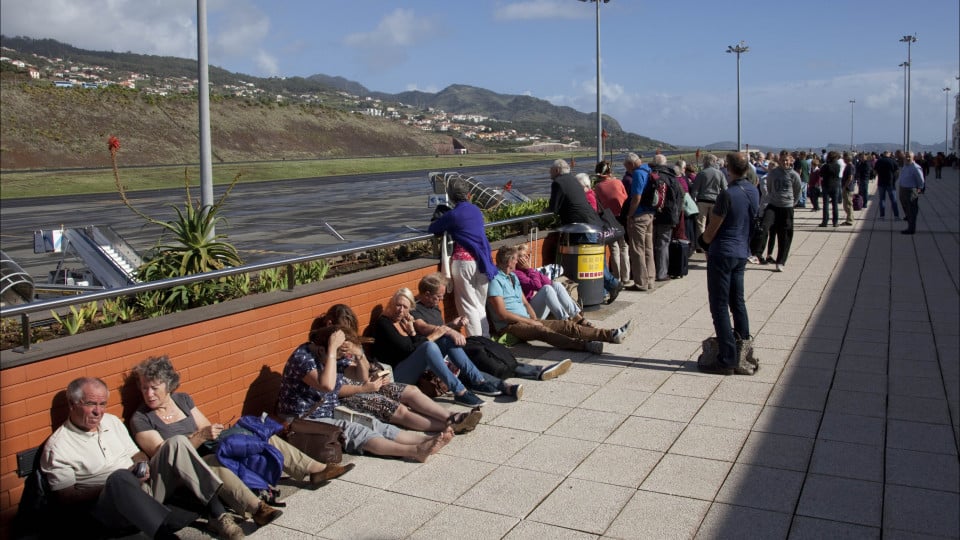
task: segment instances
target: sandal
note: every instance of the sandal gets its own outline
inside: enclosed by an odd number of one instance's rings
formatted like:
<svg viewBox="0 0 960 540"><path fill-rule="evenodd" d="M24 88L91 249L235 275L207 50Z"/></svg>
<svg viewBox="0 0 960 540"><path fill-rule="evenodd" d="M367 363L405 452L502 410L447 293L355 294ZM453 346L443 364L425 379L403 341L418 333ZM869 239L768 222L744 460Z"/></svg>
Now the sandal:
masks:
<svg viewBox="0 0 960 540"><path fill-rule="evenodd" d="M455 434L460 434L474 430L482 417L482 413L477 407L468 412L455 413L450 415L447 420L447 424L452 427Z"/></svg>

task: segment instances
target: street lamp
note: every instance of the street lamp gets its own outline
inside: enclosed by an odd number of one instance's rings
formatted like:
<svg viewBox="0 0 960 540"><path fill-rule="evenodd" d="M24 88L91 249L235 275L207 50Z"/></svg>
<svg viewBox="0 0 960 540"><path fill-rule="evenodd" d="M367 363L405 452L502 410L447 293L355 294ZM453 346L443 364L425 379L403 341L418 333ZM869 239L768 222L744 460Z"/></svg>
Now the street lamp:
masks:
<svg viewBox="0 0 960 540"><path fill-rule="evenodd" d="M600 4L609 2L611 0L579 0L585 2L591 1L596 3L596 83L597 87L596 91L597 99L597 164L603 161L603 136L601 105L601 67L600 44Z"/></svg>
<svg viewBox="0 0 960 540"><path fill-rule="evenodd" d="M741 102L740 79L740 55L749 51L749 47L744 45L744 41L742 39L737 46L728 46L727 53L735 53L737 57L737 152L740 152L741 148Z"/></svg>
<svg viewBox="0 0 960 540"><path fill-rule="evenodd" d="M854 109L853 105L857 102L852 98L849 102L851 106L850 142L850 149L852 153L854 149L853 139L854 123Z"/></svg>
<svg viewBox="0 0 960 540"><path fill-rule="evenodd" d="M908 47L908 59L906 65L907 80L906 85L906 122L905 135L906 141L905 148L905 152L909 152L911 143L910 138L910 132L911 114L910 110L911 106L911 45L918 40L915 35L905 35L898 41L907 43Z"/></svg>
<svg viewBox="0 0 960 540"><path fill-rule="evenodd" d="M952 89L949 87L944 87L943 90L945 93L945 147L944 156L949 154L948 146L949 138L949 93Z"/></svg>
<svg viewBox="0 0 960 540"><path fill-rule="evenodd" d="M905 150L907 147L907 70L909 66L909 62L903 62L898 66L904 68L904 94L903 117L903 137L902 146Z"/></svg>

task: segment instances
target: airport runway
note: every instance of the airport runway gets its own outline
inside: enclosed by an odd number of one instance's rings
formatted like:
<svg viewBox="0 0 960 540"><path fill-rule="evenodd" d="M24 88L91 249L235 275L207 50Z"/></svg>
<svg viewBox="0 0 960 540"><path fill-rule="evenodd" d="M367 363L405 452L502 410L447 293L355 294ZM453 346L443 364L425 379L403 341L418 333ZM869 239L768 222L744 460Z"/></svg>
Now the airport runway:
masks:
<svg viewBox="0 0 960 540"><path fill-rule="evenodd" d="M217 228L238 250L245 263L275 260L316 252L320 247L343 243L328 232L322 222L329 222L349 243L405 232L408 226L424 230L433 212L427 206L427 198L431 191L427 170L409 172L315 178L242 184L236 186L220 213L228 220ZM0 204L0 247L38 282L45 282L49 271L53 270L60 259L60 254L33 254L33 230L94 225L111 227L142 254L157 243L161 229L153 225L144 226L144 221L123 205L117 193L52 198L46 197L5 201ZM549 161L532 163L457 169L492 186L502 185L512 179L514 187L532 198L549 196ZM175 215L170 205L183 206L183 188L131 193L130 198L135 207L148 215L163 220L172 219ZM594 162L585 160L574 172L590 172ZM74 269L83 265L75 259L68 259L64 265ZM220 197L223 187L215 188L215 198ZM193 195L200 196L197 187Z"/></svg>

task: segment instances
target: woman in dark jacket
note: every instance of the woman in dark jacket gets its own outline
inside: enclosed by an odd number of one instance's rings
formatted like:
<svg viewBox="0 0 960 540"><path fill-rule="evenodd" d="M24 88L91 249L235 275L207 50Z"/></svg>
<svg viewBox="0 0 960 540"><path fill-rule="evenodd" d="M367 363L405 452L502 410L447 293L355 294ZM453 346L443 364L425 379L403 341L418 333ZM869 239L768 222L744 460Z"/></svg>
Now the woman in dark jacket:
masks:
<svg viewBox="0 0 960 540"><path fill-rule="evenodd" d="M832 212L832 223L834 227L838 227L838 203L841 198L841 176L842 172L840 163L838 162L840 155L837 151L830 151L827 155L826 161L820 168L820 173L823 208L822 221L818 227L826 227L829 219L828 210Z"/></svg>

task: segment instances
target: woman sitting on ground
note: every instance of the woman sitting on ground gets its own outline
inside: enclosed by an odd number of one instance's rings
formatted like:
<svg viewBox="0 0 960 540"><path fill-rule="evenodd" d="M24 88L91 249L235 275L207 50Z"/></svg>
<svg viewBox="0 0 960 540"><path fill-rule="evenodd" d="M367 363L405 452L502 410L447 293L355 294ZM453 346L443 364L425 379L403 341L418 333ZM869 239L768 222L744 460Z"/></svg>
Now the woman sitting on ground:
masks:
<svg viewBox="0 0 960 540"><path fill-rule="evenodd" d="M217 440L223 428L221 424L212 424L198 408L189 394L177 392L181 378L167 356L149 357L132 369L132 374L137 377L144 402L130 419L130 429L136 442L147 455L153 457L165 440L177 435L185 435L196 449L205 442ZM280 515L281 511L268 505L252 492L234 472L221 464L213 452L202 458L223 481L223 487L219 493L220 498L242 516L249 512L258 526L266 525ZM307 456L274 434L268 442L280 451L284 459L284 472L297 481L308 475L311 485L321 485L344 474L353 468L353 464L345 466L320 463Z"/></svg>
<svg viewBox="0 0 960 540"><path fill-rule="evenodd" d="M372 375L371 364L368 360L359 341L348 338L341 348L340 355L348 361L345 365L338 362L338 372L345 378L338 394L341 404L360 412L371 415L382 422L397 425L411 430L441 432L450 426L456 434L472 431L483 417L479 409L468 412L450 413L440 405L425 395L417 386L391 381L388 374L383 376ZM359 325L355 314L346 304L336 304L330 308L324 316L317 321L317 327L336 326L351 329L347 336L355 336Z"/></svg>
<svg viewBox="0 0 960 540"><path fill-rule="evenodd" d="M585 326L594 326L583 317L580 306L572 299L564 286L551 280L547 276L531 266L530 250L526 242L516 245L517 255L517 264L514 272L520 284L525 297L533 308L538 318L546 318L551 315L558 320L571 320Z"/></svg>
<svg viewBox="0 0 960 540"><path fill-rule="evenodd" d="M374 355L377 360L392 366L395 380L414 385L422 373L429 370L439 377L454 394L455 402L472 408L484 405L484 401L476 396L474 392L494 396L502 393L494 385L487 381L471 361L461 347L456 346L444 329L438 329L425 336L418 335L414 323L414 319L410 312L416 303L410 289L402 288L395 293L385 308L382 315L374 322ZM444 360L445 355L456 368L464 372L471 384L470 390L450 371Z"/></svg>
<svg viewBox="0 0 960 540"><path fill-rule="evenodd" d="M347 332L353 333L351 329L337 326L326 326L310 332L310 341L301 345L292 353L283 370L277 410L287 420L298 418L335 425L344 431L344 451L357 454L368 452L377 455L399 457L424 462L453 438L453 430L448 428L435 437L401 430L394 426L372 419L372 429L355 422L333 418L334 409L339 405L338 393L345 382L343 375L338 372L338 364L348 365L349 360L341 354L342 347L347 340ZM350 338L359 341L354 333Z"/></svg>

